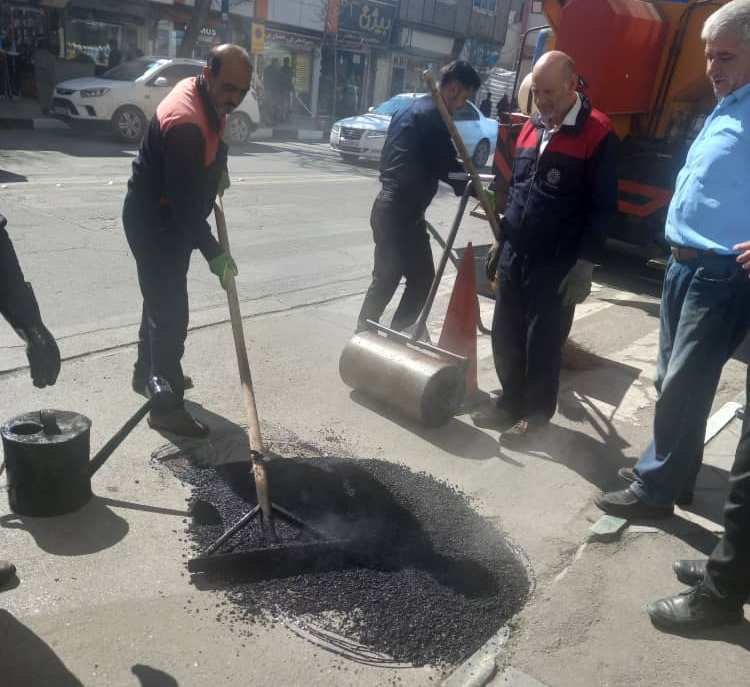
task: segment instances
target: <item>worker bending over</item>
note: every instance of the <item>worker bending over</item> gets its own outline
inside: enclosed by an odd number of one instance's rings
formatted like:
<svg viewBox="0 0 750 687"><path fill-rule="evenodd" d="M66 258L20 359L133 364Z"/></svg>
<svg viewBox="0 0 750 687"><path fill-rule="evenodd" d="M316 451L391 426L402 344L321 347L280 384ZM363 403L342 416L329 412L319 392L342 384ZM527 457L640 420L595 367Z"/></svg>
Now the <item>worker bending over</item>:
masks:
<svg viewBox="0 0 750 687"><path fill-rule="evenodd" d="M252 68L247 51L235 45L222 45L213 49L200 76L181 80L158 107L134 163L123 210L123 222L128 242L135 258L143 304L137 359L133 375L133 389L146 394L155 377L166 381L175 393L175 407L151 411L149 422L151 427L185 436L200 437L208 434L208 429L185 410L183 400L186 382L181 365L188 325L187 275L192 250L199 249L224 288L230 273L237 274L236 264L222 249L210 229L207 219L212 210L221 179L229 183L226 171L227 149L221 138L227 115L239 105L250 88Z"/></svg>
<svg viewBox="0 0 750 687"><path fill-rule="evenodd" d="M373 205L370 220L375 244L373 276L358 318L357 331L367 330L367 320L378 321L392 297L402 277L406 276L406 287L391 324L392 329L404 330L415 323L427 297L435 273L424 214L437 191L439 180L452 184L457 194L463 193L466 182L450 181L449 174L464 171L448 131L430 94L418 98L394 115L390 123L380 162L380 180L383 186ZM481 84L479 76L471 65L463 61L456 61L441 69L440 92L450 113L454 113L465 105L467 99L473 96Z"/></svg>

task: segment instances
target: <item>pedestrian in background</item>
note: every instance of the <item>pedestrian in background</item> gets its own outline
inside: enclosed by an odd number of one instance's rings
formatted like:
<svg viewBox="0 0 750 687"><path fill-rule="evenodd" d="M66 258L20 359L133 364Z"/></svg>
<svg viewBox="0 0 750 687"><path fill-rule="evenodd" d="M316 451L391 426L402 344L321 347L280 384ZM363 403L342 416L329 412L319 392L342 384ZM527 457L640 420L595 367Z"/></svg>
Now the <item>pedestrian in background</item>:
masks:
<svg viewBox="0 0 750 687"><path fill-rule="evenodd" d="M427 297L435 272L424 213L434 197L440 180L451 184L457 194L463 193L466 183L449 180L450 173L464 171L444 122L430 94L415 99L392 117L380 161L380 179L382 187L373 205L370 220L375 244L373 276L358 318L357 331L367 330L367 320L378 321L395 292L402 277L406 276L406 287L391 324L392 329L404 330L415 323ZM442 69L439 88L448 110L453 113L462 107L481 85L479 75L469 63L457 60Z"/></svg>
<svg viewBox="0 0 750 687"><path fill-rule="evenodd" d="M473 414L474 423L523 434L546 425L556 411L563 346L571 325L575 304L584 301L590 291L594 256L604 242L609 224L617 207L617 139L609 119L576 90L578 78L572 58L560 51L543 54L532 70L532 92L538 111L525 123L516 141L512 173L502 223L503 244L494 244L488 259L488 277L492 282L499 271L492 331L493 356L502 391L493 408Z"/></svg>
<svg viewBox="0 0 750 687"><path fill-rule="evenodd" d="M292 98L294 91L294 75L289 56L285 57L283 64L280 69L280 89L281 111L281 117L282 121L288 121L291 112Z"/></svg>
<svg viewBox="0 0 750 687"><path fill-rule="evenodd" d="M491 94L488 92L485 97L480 104L479 108L482 113L485 117L491 117L492 113L492 103Z"/></svg>
<svg viewBox="0 0 750 687"><path fill-rule="evenodd" d="M672 249L664 279L660 317L660 336L655 385L658 395L654 411L653 440L633 468L621 468L618 476L631 483L627 489L601 494L596 503L605 512L626 518L671 516L675 503L689 506L702 462L706 424L724 365L750 329L750 283L736 259L750 233L747 218L747 200L750 188L750 0L732 0L706 19L701 35L705 43L706 72L719 101L692 145L678 177L666 220L666 238Z"/></svg>
<svg viewBox="0 0 750 687"><path fill-rule="evenodd" d="M111 69L119 65L122 61L122 53L119 49L116 40L112 39L109 42L108 69Z"/></svg>

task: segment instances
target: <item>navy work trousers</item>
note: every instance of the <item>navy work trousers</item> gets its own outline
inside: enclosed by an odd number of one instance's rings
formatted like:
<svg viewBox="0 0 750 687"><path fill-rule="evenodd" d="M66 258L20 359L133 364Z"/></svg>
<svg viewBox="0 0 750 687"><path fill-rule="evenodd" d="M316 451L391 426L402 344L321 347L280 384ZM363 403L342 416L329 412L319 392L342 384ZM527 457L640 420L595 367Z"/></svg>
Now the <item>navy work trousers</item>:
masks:
<svg viewBox="0 0 750 687"><path fill-rule="evenodd" d="M188 232L153 226L130 198L126 198L123 214L123 221L127 240L136 261L139 284L143 299L141 324L139 332L138 357L135 366L135 374L142 376L160 376L169 382L177 398L181 401L184 395L184 378L181 364L189 322L189 310L187 284L187 277L193 245Z"/></svg>
<svg viewBox="0 0 750 687"><path fill-rule="evenodd" d="M507 241L503 246L499 261L495 310L492 327L492 341L495 366L503 391L503 404L520 417L538 417L550 419L556 411L563 344L570 330L574 306L564 306L559 290L563 279L575 262L575 258L545 257L516 251Z"/></svg>
<svg viewBox="0 0 750 687"><path fill-rule="evenodd" d="M396 208L378 198L372 207L371 224L375 244L372 282L367 292L358 318L357 331L367 330L366 320L378 321L392 298L402 278L406 279L405 289L391 323L391 329L402 331L415 323L424 305L435 275L433 258L424 218L406 218Z"/></svg>

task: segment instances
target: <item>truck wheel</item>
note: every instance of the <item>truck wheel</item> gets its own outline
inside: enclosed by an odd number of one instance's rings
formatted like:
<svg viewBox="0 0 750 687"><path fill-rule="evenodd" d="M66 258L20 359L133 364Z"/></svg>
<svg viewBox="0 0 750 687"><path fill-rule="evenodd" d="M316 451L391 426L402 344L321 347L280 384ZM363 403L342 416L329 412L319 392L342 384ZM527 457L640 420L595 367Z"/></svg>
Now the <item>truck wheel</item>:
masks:
<svg viewBox="0 0 750 687"><path fill-rule="evenodd" d="M118 109L114 114L112 118L112 124L115 134L123 141L127 143L135 144L139 143L145 134L146 126L146 120L144 115L136 106L126 105Z"/></svg>

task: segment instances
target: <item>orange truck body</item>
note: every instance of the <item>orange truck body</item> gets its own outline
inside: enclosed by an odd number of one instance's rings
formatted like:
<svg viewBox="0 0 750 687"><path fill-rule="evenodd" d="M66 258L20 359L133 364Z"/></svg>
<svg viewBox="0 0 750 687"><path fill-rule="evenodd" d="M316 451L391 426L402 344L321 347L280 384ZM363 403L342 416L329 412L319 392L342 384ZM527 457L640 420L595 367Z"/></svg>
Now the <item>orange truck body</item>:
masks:
<svg viewBox="0 0 750 687"><path fill-rule="evenodd" d="M705 71L704 46L700 36L705 19L728 0L544 0L543 8L553 34L546 47L562 50L573 58L593 106L609 115L622 142L619 163L619 212L610 237L625 243L645 247L655 255L663 250L663 226L676 175L683 163L689 146L715 102ZM499 184L509 178L512 143L518 124L501 123L495 166Z"/></svg>

